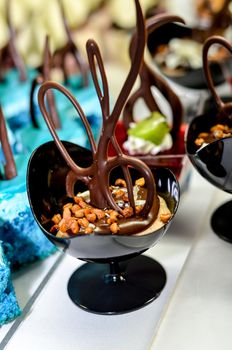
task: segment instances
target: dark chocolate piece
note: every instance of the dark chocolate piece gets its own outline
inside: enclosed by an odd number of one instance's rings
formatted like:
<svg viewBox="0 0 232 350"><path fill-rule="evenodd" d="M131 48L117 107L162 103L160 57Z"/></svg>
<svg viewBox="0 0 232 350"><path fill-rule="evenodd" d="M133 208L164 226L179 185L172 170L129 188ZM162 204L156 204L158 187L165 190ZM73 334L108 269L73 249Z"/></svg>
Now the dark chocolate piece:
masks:
<svg viewBox="0 0 232 350"><path fill-rule="evenodd" d="M212 36L206 40L203 46L203 67L208 86L209 89L217 105L219 111L217 116L218 122L220 121L222 122L227 119L229 118L232 123L232 101L226 103L222 101L219 95L218 95L214 86L213 80L211 74L209 65L208 54L209 50L212 45L217 44L221 45L224 47L232 54L232 45L224 38L220 36Z"/></svg>
<svg viewBox="0 0 232 350"><path fill-rule="evenodd" d="M88 121L81 107L72 94L66 88L55 82L46 82L40 87L38 96L40 109L57 146L66 162L71 169L66 179L67 196L74 197L74 186L77 180L84 182L89 187L91 204L98 208L102 208L110 207L120 212L122 211L115 202L109 190L109 175L112 170L118 166L122 167L127 185L130 204L133 208L134 205L132 182L128 168L129 167L135 168L145 179L148 192L145 204L140 214L143 218L147 217L147 220L141 220L141 217L133 220L133 226L137 224L143 229L151 224L157 216L159 205L153 176L149 167L139 160L123 154L115 138L115 128L125 103L130 93L139 72L143 56L146 41L145 36L145 29L142 12L138 0L135 0L137 20L137 32L134 52L132 55L131 67L127 77L112 112L110 112L109 103L109 99L108 84L101 55L98 46L94 40L88 40L86 47L88 56L90 69L102 110L103 122L102 130L99 140L98 145L96 146ZM56 89L60 91L68 98L75 108L79 115L85 127L91 146L93 157L93 161L92 165L86 168L81 168L72 160L64 146L60 141L47 113L44 99L46 92L50 89ZM108 157L108 146L111 141L117 154L115 157ZM98 81L96 64L101 74L102 90Z"/></svg>
<svg viewBox="0 0 232 350"><path fill-rule="evenodd" d="M134 121L133 116L133 108L136 102L140 98L142 98L150 111L157 111L161 112L159 107L151 91L151 87L153 86L157 87L169 103L172 110L173 120L172 128L171 133L174 141L178 135L180 127L182 122L183 114L183 110L182 105L178 97L170 87L168 83L157 73L153 71L143 59L142 66L139 74L140 76L140 85L138 89L133 93L127 102L123 112L123 118L124 126L128 129L130 123ZM150 34L163 25L172 22L177 22L184 23L184 20L178 16L173 16L165 14L161 14L153 17L146 21L146 25L147 33ZM132 55L134 51L134 44L136 40L136 34L131 38L130 51L130 55Z"/></svg>
<svg viewBox="0 0 232 350"><path fill-rule="evenodd" d="M65 81L67 84L68 78L68 74L66 62L66 57L70 54L73 56L82 76L83 80L83 86L88 86L88 75L89 67L80 53L77 47L72 38L72 35L66 19L64 8L62 1L62 0L57 1L59 2L62 18L63 23L67 38L67 43L64 48L63 47L60 51L61 59L61 67L64 74Z"/></svg>
<svg viewBox="0 0 232 350"><path fill-rule="evenodd" d="M45 43L43 59L42 74L42 75L37 76L32 82L30 93L30 114L32 123L35 128L39 128L39 125L37 121L36 116L34 102L34 96L38 85L41 85L42 83L51 79L50 71L51 67L51 62L52 60L50 51L49 46L49 40L48 36L46 36ZM47 95L47 100L50 117L54 126L56 129L60 129L61 127L60 121L56 108L54 95L52 91L49 91Z"/></svg>
<svg viewBox="0 0 232 350"><path fill-rule="evenodd" d="M15 31L12 24L10 13L11 4L11 0L8 0L4 3L6 3L6 18L10 35L10 37L8 45L8 52L11 57L12 60L14 65L17 69L19 73L19 77L21 81L26 81L27 77L25 65L22 58L17 49L15 42Z"/></svg>
<svg viewBox="0 0 232 350"><path fill-rule="evenodd" d="M9 143L6 126L4 117L3 112L1 106L0 107L0 140L4 156L5 156L4 173L5 171L5 179L9 180L17 176L17 172L15 163L11 148Z"/></svg>

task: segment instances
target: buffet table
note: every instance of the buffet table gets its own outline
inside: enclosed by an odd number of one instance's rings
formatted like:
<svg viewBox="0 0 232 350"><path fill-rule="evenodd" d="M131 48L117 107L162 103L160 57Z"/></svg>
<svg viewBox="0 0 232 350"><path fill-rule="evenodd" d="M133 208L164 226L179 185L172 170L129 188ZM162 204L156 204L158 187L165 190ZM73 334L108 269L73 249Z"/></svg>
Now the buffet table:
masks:
<svg viewBox="0 0 232 350"><path fill-rule="evenodd" d="M69 349L88 350L97 349L101 350L112 349L128 350L163 349L218 349L223 344L223 350L231 348L230 341L226 339L229 334L231 307L230 298L232 290L232 280L229 267L232 262L231 248L230 244L223 241L213 234L209 225L209 219L213 209L230 197L209 184L193 170L188 191L183 193L178 211L173 223L166 235L157 245L145 253L160 262L166 270L167 276L167 283L160 296L154 301L141 309L133 312L115 316L105 316L93 314L82 310L72 303L67 294L67 282L73 271L84 263L60 252L46 261L32 265L14 276L14 283L20 304L23 308L23 315L12 323L0 329L0 349L14 350L19 349Z"/></svg>

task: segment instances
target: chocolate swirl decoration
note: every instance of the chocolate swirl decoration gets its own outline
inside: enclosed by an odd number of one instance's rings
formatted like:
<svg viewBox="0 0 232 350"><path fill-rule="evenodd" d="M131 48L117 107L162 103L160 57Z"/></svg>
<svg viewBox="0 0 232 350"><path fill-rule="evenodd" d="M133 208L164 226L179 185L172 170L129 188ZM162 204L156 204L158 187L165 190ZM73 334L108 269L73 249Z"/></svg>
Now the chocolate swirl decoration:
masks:
<svg viewBox="0 0 232 350"><path fill-rule="evenodd" d="M131 95L125 106L123 113L123 120L125 128L128 130L130 123L134 121L133 114L133 110L136 103L138 99L142 98L148 108L151 112L158 111L162 113L153 95L151 90L152 86L156 87L166 99L169 103L172 111L173 119L171 134L174 141L178 135L182 120L183 116L183 110L182 105L178 97L170 87L168 83L159 75L153 71L143 59L141 69L139 74L140 78L140 85L138 89ZM178 16L164 14L160 14L153 17L146 21L146 25L147 33L150 34L163 25L172 22L177 22L184 23L184 20ZM133 53L134 49L134 43L136 40L136 34L131 38L130 49L130 57Z"/></svg>
<svg viewBox="0 0 232 350"><path fill-rule="evenodd" d="M6 180L9 180L17 176L17 172L16 167L11 148L8 138L5 120L4 117L1 105L0 106L0 141L5 159L4 169L5 177Z"/></svg>
<svg viewBox="0 0 232 350"><path fill-rule="evenodd" d="M205 76L207 81L208 87L215 101L218 108L218 114L217 116L218 122L222 122L228 120L232 121L232 101L230 102L224 103L219 96L216 91L211 74L209 65L208 54L210 47L215 44L219 44L225 48L232 54L232 45L224 38L220 36L211 36L211 37L207 39L204 43L203 48L203 67Z"/></svg>
<svg viewBox="0 0 232 350"><path fill-rule="evenodd" d="M51 73L50 75L52 57L51 56L49 45L49 39L46 35L45 42L43 59L42 74L33 79L31 86L30 95L30 113L31 119L33 126L37 129L39 128L39 124L38 124L35 111L34 100L35 93L38 85L42 84L45 81L47 81L51 79ZM60 129L61 127L60 121L56 108L55 103L55 99L54 95L52 91L49 91L47 95L47 101L51 119L53 124L56 129Z"/></svg>
<svg viewBox="0 0 232 350"><path fill-rule="evenodd" d="M60 8L63 24L66 33L67 39L67 43L64 48L62 48L59 52L61 56L61 67L64 74L64 79L67 84L68 80L68 74L66 62L66 57L70 54L73 56L82 76L83 80L83 85L84 87L88 86L88 74L89 68L87 64L80 53L77 47L72 38L72 35L66 19L64 7L62 1L63 0L58 0L58 1Z"/></svg>
<svg viewBox="0 0 232 350"><path fill-rule="evenodd" d="M86 47L90 69L102 110L103 124L99 140L98 145L96 146L89 123L81 107L75 98L66 88L55 82L46 82L41 85L38 96L39 104L40 108L48 127L61 154L70 168L70 170L66 178L66 191L68 196L73 197L74 193L74 186L78 179L85 183L89 189L91 204L102 209L109 207L118 211L122 212L121 208L116 204L109 189L109 177L112 170L118 166L122 167L127 185L130 204L134 208L133 190L132 183L128 167L135 168L145 179L146 185L148 189L146 201L140 216L144 218L150 216L150 223L156 218L159 206L154 180L151 170L141 161L123 154L115 138L115 128L121 112L136 79L140 68L146 41L145 36L145 29L142 11L138 0L134 0L136 6L137 28L138 33L136 37L135 50L132 58L131 67L125 82L111 113L110 114L108 84L101 55L98 46L94 40L88 40ZM46 92L51 89L57 89L68 98L75 108L83 123L90 142L93 158L93 162L88 168L81 168L74 162L59 139L55 130L49 118L44 101ZM117 154L115 157L108 157L108 148L110 141L113 145ZM98 66L101 78L102 90L98 79L96 66ZM139 226L147 226L148 224L147 220L143 220Z"/></svg>
<svg viewBox="0 0 232 350"><path fill-rule="evenodd" d="M27 75L25 65L22 58L17 49L15 41L16 40L16 36L15 31L12 24L10 12L11 6L11 0L7 0L5 1L6 9L6 19L8 26L10 37L9 42L6 49L8 54L11 58L15 67L16 67L17 71L18 69L20 81L26 81L27 77ZM0 66L4 63L0 62ZM1 61L2 61L2 57L1 56Z"/></svg>

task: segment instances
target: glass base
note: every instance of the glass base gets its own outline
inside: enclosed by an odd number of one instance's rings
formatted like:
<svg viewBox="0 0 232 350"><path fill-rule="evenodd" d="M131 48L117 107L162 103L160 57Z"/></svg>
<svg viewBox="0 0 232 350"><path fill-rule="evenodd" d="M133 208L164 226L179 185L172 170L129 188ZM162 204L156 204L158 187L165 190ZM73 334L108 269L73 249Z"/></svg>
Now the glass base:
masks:
<svg viewBox="0 0 232 350"><path fill-rule="evenodd" d="M155 299L159 296L166 283L166 274L164 268L156 261L146 256L142 255L129 260L121 262L109 262L109 264L90 263L86 263L74 272L69 281L68 286L68 293L72 301L81 308L87 311L100 314L119 314L129 312L141 308Z"/></svg>
<svg viewBox="0 0 232 350"><path fill-rule="evenodd" d="M222 239L228 242L232 243L232 231L231 226L232 206L232 201L229 201L217 208L213 214L211 220L211 226L214 232Z"/></svg>

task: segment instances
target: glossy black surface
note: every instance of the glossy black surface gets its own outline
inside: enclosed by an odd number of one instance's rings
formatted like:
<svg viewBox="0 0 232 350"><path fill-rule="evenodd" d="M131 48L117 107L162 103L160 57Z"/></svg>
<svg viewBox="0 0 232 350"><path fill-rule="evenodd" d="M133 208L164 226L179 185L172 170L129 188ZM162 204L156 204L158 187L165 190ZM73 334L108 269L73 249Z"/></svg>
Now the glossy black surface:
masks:
<svg viewBox="0 0 232 350"><path fill-rule="evenodd" d="M227 192L232 193L232 137L225 138L215 141L200 149L198 149L194 142L200 132L208 132L211 127L217 123L216 117L217 113L217 110L212 108L209 112L193 119L189 126L186 137L186 151L193 165L203 177L217 187Z"/></svg>
<svg viewBox="0 0 232 350"><path fill-rule="evenodd" d="M211 226L214 232L222 239L230 243L232 243L232 238L231 221L232 205L232 201L228 201L216 209L213 214L211 218Z"/></svg>
<svg viewBox="0 0 232 350"><path fill-rule="evenodd" d="M199 150L198 149L194 142L200 132L209 131L210 127L217 124L220 121L217 119L218 109L212 99L210 99L206 102L204 110L208 111L204 114L193 119L188 128L185 141L186 143L186 151L193 165L202 176L211 183L220 189L227 192L232 193L232 137L222 139L211 143ZM232 203L231 201L221 206L212 214L211 221L211 226L214 232L222 239L232 243L231 219L232 207ZM223 98L224 101L228 102L228 98ZM227 124L231 122L227 118Z"/></svg>
<svg viewBox="0 0 232 350"><path fill-rule="evenodd" d="M157 47L162 44L168 44L169 41L174 38L182 38L186 37L191 38L192 36L192 29L186 26L175 23L169 23L159 28L148 36L148 47L150 52L154 57ZM191 69L187 71L182 75L174 76L165 74L160 67L158 67L162 72L165 75L170 79L180 85L188 88L199 89L207 89L207 84L205 78L204 73L202 68L196 69ZM225 80L223 73L223 70L220 64L216 63L211 63L210 67L211 67L212 76L214 83L214 85L218 85L224 82Z"/></svg>
<svg viewBox="0 0 232 350"><path fill-rule="evenodd" d="M70 255L88 262L75 271L68 282L68 293L73 302L83 309L92 312L102 314L119 314L140 308L157 298L164 287L166 282L166 273L162 266L155 260L139 255L155 244L165 233L171 223L172 219L159 230L143 236L119 235L80 235L73 238L65 239L56 238L46 229L46 225L40 224L45 217L51 218L66 201L65 178L69 169L60 154L54 142L48 142L37 149L32 155L28 165L27 180L28 197L35 218L45 235L58 247L65 248ZM178 184L173 174L168 169L162 168L153 171L156 180L157 190L165 199L174 217L178 206L180 193ZM73 160L83 167L87 166L92 163L92 155L90 151L68 142L63 142ZM122 176L120 168L116 168L111 175L111 181ZM78 182L78 191L83 191ZM138 178L138 173L134 173L135 178Z"/></svg>
<svg viewBox="0 0 232 350"><path fill-rule="evenodd" d="M112 271L112 267L105 264L87 263L81 266L78 270L74 272L69 281L68 286L68 293L73 302L84 310L96 313L105 314L119 314L138 309L151 302L159 296L166 283L166 273L162 266L157 262L146 256L141 255L132 259L119 263L120 271Z"/></svg>
<svg viewBox="0 0 232 350"><path fill-rule="evenodd" d="M54 142L43 143L32 155L28 167L27 182L29 201L36 220L44 233L55 245L68 248L68 253L74 257L90 261L94 261L103 260L108 261L113 258L118 258L133 254L137 254L153 246L164 234L168 228L172 219L160 229L149 234L141 236L121 235L80 235L74 238L64 239L57 238L47 231L45 226L41 225L42 217L51 218L67 200L64 183L65 183L65 177L69 169L60 154ZM179 186L173 174L166 168L154 170L157 186L157 191L164 196L174 217L179 201ZM79 165L84 167L91 163L91 152L74 144L65 141L64 144L72 158ZM115 179L120 177L120 169L117 168L112 175ZM83 190L78 186L78 191Z"/></svg>

